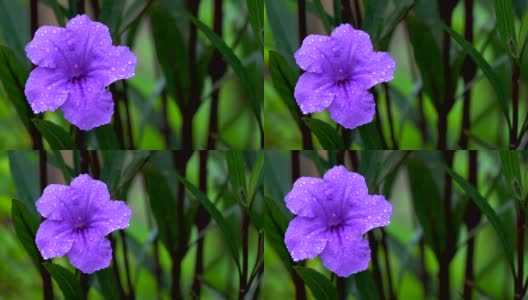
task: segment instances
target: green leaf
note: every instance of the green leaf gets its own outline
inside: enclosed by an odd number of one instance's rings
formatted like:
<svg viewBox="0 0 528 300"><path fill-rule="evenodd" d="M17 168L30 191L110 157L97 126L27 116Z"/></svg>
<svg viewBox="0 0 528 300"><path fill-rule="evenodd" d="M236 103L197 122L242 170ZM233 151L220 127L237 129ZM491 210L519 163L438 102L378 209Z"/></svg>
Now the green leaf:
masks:
<svg viewBox="0 0 528 300"><path fill-rule="evenodd" d="M511 189L512 194L517 200L522 201L523 199L522 190L523 192L523 182L520 169L520 163L517 151L502 150L498 153L500 153L500 157L502 164L503 169L508 185Z"/></svg>
<svg viewBox="0 0 528 300"><path fill-rule="evenodd" d="M42 3L46 5L53 10L59 26L61 27L65 27L65 18L67 15L67 9L61 4L59 4L57 0L41 0Z"/></svg>
<svg viewBox="0 0 528 300"><path fill-rule="evenodd" d="M376 130L376 126L374 122L378 122L377 121L373 121L373 122L363 125L358 128L363 144L364 149L366 149L379 150L384 148L380 137L378 131Z"/></svg>
<svg viewBox="0 0 528 300"><path fill-rule="evenodd" d="M298 266L294 266L295 270L305 283L310 289L313 295L317 299L337 299L337 294L335 289L329 279L320 273L310 268Z"/></svg>
<svg viewBox="0 0 528 300"><path fill-rule="evenodd" d="M248 194L248 200L253 201L257 189L261 185L262 181L263 174L262 173L262 169L264 162L264 153L260 152L256 162L251 173Z"/></svg>
<svg viewBox="0 0 528 300"><path fill-rule="evenodd" d="M522 60L522 56L525 48L526 37L528 32L528 10L526 10L522 22L518 38L517 47L517 56L520 61Z"/></svg>
<svg viewBox="0 0 528 300"><path fill-rule="evenodd" d="M511 231L507 230L496 213L483 196L467 181L448 167L444 165L445 169L453 179L466 193L479 208L486 217L495 230L502 246L508 263L512 272L514 272L513 257L512 236Z"/></svg>
<svg viewBox="0 0 528 300"><path fill-rule="evenodd" d="M243 159L240 151L226 151L226 159L229 172L229 176L231 184L233 191L237 196L241 204L246 207L248 203L247 200L247 188L245 174L245 168Z"/></svg>
<svg viewBox="0 0 528 300"><path fill-rule="evenodd" d="M238 246L236 242L236 236L235 234L228 225L222 214L210 200L202 192L186 179L177 173L176 176L185 186L191 193L194 197L207 211L214 221L215 221L223 235L224 240L227 244L239 272L241 272L239 258Z"/></svg>
<svg viewBox="0 0 528 300"><path fill-rule="evenodd" d="M436 255L439 255L445 248L447 238L445 229L445 225L448 220L444 219L442 199L437 183L434 179L430 170L423 161L412 158L409 158L407 166L409 175L413 206L421 226L423 228L425 241L432 247Z"/></svg>
<svg viewBox="0 0 528 300"><path fill-rule="evenodd" d="M174 217L174 213L176 210L176 202L166 178L149 164L143 170L146 188L152 212L156 221L159 232L160 239L169 251L174 250L177 244L178 238L178 223Z"/></svg>
<svg viewBox="0 0 528 300"><path fill-rule="evenodd" d="M286 60L282 57L280 53L270 50L268 58L269 67L273 84L281 99L288 109L292 117L300 127L301 115L294 98L294 89L298 78L298 74L288 66Z"/></svg>
<svg viewBox="0 0 528 300"><path fill-rule="evenodd" d="M113 300L118 300L122 299L120 292L118 289L118 284L115 277L113 273L113 267L109 267L96 272L97 281L98 281L101 294L102 294L104 299Z"/></svg>
<svg viewBox="0 0 528 300"><path fill-rule="evenodd" d="M264 11L263 0L247 0L248 13L250 22L255 36L258 43L261 48L263 47L263 35L264 31L263 26Z"/></svg>
<svg viewBox="0 0 528 300"><path fill-rule="evenodd" d="M109 27L110 32L113 37L117 34L123 20L122 11L123 13L126 2L125 0L103 0L102 3L101 10L100 21Z"/></svg>
<svg viewBox="0 0 528 300"><path fill-rule="evenodd" d="M30 125L29 117L30 113L29 107L24 92L24 87L29 75L27 70L25 68L18 60L12 50L0 44L0 65L2 66L0 69L0 79L5 89L8 100L11 101L17 112L18 116L28 131L29 131Z"/></svg>
<svg viewBox="0 0 528 300"><path fill-rule="evenodd" d="M285 215L280 210L271 198L265 196L264 199L266 210L264 217L264 226L265 236L267 241L266 245L270 245L271 247L276 253L282 262L284 266L288 271L292 272L292 261L284 242L284 236L288 221Z"/></svg>
<svg viewBox="0 0 528 300"><path fill-rule="evenodd" d="M32 120L35 126L43 137L45 138L49 145L52 150L77 149L68 133L61 127L51 122L42 119L34 118Z"/></svg>
<svg viewBox="0 0 528 300"><path fill-rule="evenodd" d="M409 37L413 48L414 57L419 69L424 87L424 91L428 94L437 108L445 99L445 88L446 84L444 80L444 68L442 56L438 45L433 34L432 28L417 18L409 16L407 19L409 33ZM423 50L427 48L427 52Z"/></svg>
<svg viewBox="0 0 528 300"><path fill-rule="evenodd" d="M331 20L329 16L326 12L320 0L314 0L313 3L321 21L322 21L325 28L326 33L330 33L332 30L332 24Z"/></svg>
<svg viewBox="0 0 528 300"><path fill-rule="evenodd" d="M23 63L24 68L29 68L29 60L27 60L24 48L25 44L31 40L29 24L30 24L27 2L4 0L0 0L0 35L2 39L2 43L6 43L7 47L13 50L13 55L16 56L17 60ZM0 73L5 65L2 61L0 71ZM0 79L4 77L0 75Z"/></svg>
<svg viewBox="0 0 528 300"><path fill-rule="evenodd" d="M295 50L299 47L298 28L297 18L296 14L287 6L287 1L265 0L265 4L267 21L271 30L275 46L275 47L287 60L288 65L292 68L296 66L293 55Z"/></svg>
<svg viewBox="0 0 528 300"><path fill-rule="evenodd" d="M26 251L29 255L36 267L39 268L40 266L41 257L35 243L35 237L38 226L38 223L36 217L31 215L25 205L18 200L12 198L11 216L14 228L17 236Z"/></svg>
<svg viewBox="0 0 528 300"><path fill-rule="evenodd" d="M242 64L242 63L239 59L223 40L204 23L190 14L187 14L188 18L195 24L197 28L201 30L218 50L222 55L225 60L231 67L239 79L245 91L251 107L259 125L262 125L260 96L258 98L255 88L248 71Z"/></svg>
<svg viewBox="0 0 528 300"><path fill-rule="evenodd" d="M329 149L340 150L345 148L342 140L336 129L327 123L321 120L313 118L303 118L303 120L312 133L315 135L324 149Z"/></svg>
<svg viewBox="0 0 528 300"><path fill-rule="evenodd" d="M127 153L120 150L110 150L108 151L102 151L102 166L100 177L101 180L106 183L110 191L114 191L118 184L121 178L121 174L124 163L127 158Z"/></svg>
<svg viewBox="0 0 528 300"><path fill-rule="evenodd" d="M516 52L515 47L516 49L516 37L514 24L512 4L512 0L494 0L494 4L496 17L499 31L505 48L509 53L511 57L514 57Z"/></svg>
<svg viewBox="0 0 528 300"><path fill-rule="evenodd" d="M34 206L35 201L40 197L40 183L37 176L38 172L37 156L35 152L31 151L8 151L9 167L11 171L11 175L14 182L18 197L26 206L28 208L32 209L31 213L35 216L37 215Z"/></svg>
<svg viewBox="0 0 528 300"><path fill-rule="evenodd" d="M365 2L365 16L362 25L362 29L369 34L372 41L377 41L381 35L382 31L386 24L384 21L384 13L389 3L389 0L370 0Z"/></svg>
<svg viewBox="0 0 528 300"><path fill-rule="evenodd" d="M372 274L368 269L364 271L353 275L353 279L355 280L356 286L359 292L359 299L374 300L380 299L379 292L377 288Z"/></svg>
<svg viewBox="0 0 528 300"><path fill-rule="evenodd" d="M97 141L98 149L103 150L115 149L114 150L120 149L119 142L112 124L107 125L98 127L91 130L95 135Z"/></svg>
<svg viewBox="0 0 528 300"><path fill-rule="evenodd" d="M508 98L502 86L498 76L493 70L489 64L487 63L479 52L461 36L453 30L447 26L443 25L444 30L446 30L457 43L466 51L487 77L495 92L497 96L497 100L507 120L508 128L511 128L511 122L509 114Z"/></svg>
<svg viewBox="0 0 528 300"><path fill-rule="evenodd" d="M159 5L152 5L150 12L150 18L152 26L152 32L154 39L154 44L158 60L166 80L167 92L179 101L188 101L190 92L190 80L188 74L189 67L188 64L188 57L183 35L179 30L180 26L174 17L171 16L167 11L162 9ZM166 29L171 27L171 31Z"/></svg>
<svg viewBox="0 0 528 300"><path fill-rule="evenodd" d="M79 282L71 271L59 265L54 264L46 262L42 262L44 267L57 283L62 291L65 299L82 299L81 287Z"/></svg>

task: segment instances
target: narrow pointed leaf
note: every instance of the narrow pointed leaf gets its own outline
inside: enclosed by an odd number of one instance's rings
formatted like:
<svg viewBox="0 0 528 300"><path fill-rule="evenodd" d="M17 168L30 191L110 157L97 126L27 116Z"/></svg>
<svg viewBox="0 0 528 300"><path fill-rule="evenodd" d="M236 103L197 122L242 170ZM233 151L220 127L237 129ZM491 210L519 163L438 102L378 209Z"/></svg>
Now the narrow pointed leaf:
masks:
<svg viewBox="0 0 528 300"><path fill-rule="evenodd" d="M303 120L312 133L315 135L324 149L334 149L336 150L345 148L343 142L336 129L327 123L321 120L313 118L303 118Z"/></svg>
<svg viewBox="0 0 528 300"><path fill-rule="evenodd" d="M298 266L293 267L297 273L302 279L309 288L316 299L337 300L337 295L336 290L333 286L329 279L320 273L310 268Z"/></svg>
<svg viewBox="0 0 528 300"><path fill-rule="evenodd" d="M44 262L43 266L57 283L59 286L63 294L65 299L70 299L74 300L78 299L82 299L82 295L80 283L72 272L62 266L46 262Z"/></svg>
<svg viewBox="0 0 528 300"><path fill-rule="evenodd" d="M34 118L32 120L35 126L40 133L45 139L48 143L51 149L52 150L56 150L77 149L69 134L61 127L51 122L42 119Z"/></svg>

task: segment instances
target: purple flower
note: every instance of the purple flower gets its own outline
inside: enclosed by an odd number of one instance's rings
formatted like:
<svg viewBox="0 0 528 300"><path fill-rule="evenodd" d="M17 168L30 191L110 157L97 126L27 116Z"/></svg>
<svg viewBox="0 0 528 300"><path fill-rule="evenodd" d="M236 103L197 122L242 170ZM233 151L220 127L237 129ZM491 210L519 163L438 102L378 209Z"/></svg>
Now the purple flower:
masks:
<svg viewBox="0 0 528 300"><path fill-rule="evenodd" d="M37 210L46 219L41 223L36 235L36 244L43 258L47 259L67 254L70 261L74 266L84 273L92 273L109 266L112 255L112 250L109 240L104 237L115 230L128 228L131 215L131 209L122 201L112 201L105 183L92 179L89 175L83 174L73 179L70 186L55 184L48 185L36 203Z"/></svg>
<svg viewBox="0 0 528 300"><path fill-rule="evenodd" d="M396 62L385 52L374 52L369 35L361 30L356 30L348 24L344 24L334 29L330 37L319 35L310 35L305 38L300 49L296 51L295 58L298 65L307 72L300 76L296 86L294 95L301 110L304 114L328 110L332 119L346 128L354 128L372 121L375 110L375 103L372 95L367 90L379 83L392 80Z"/></svg>
<svg viewBox="0 0 528 300"><path fill-rule="evenodd" d="M359 174L349 171L343 166L336 166L326 172L323 179L308 177L301 177L295 182L292 191L285 196L286 205L292 213L297 214L289 224L285 234L285 243L294 261L313 258L320 255L324 266L341 277L346 277L350 275L367 269L370 258L370 250L368 241L361 236L371 229L389 224L393 206L381 195L369 195L364 178Z"/></svg>
<svg viewBox="0 0 528 300"><path fill-rule="evenodd" d="M112 40L107 26L98 22L93 22L87 15L79 15L69 21L65 28L53 26L42 26L36 32L33 40L26 45L25 50L29 59L37 66L31 73L25 87L25 94L32 109L36 113L47 111L53 111L60 107L68 121L83 130L89 130L95 127L110 123L114 105L111 93L104 88L117 80L133 77L136 64L136 56L126 47L112 45Z"/></svg>

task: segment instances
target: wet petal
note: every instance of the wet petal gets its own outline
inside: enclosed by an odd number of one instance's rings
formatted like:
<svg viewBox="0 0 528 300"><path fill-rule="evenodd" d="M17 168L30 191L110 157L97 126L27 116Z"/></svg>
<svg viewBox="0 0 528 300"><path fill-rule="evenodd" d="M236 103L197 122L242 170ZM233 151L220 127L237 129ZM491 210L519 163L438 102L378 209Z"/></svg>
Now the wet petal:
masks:
<svg viewBox="0 0 528 300"><path fill-rule="evenodd" d="M335 54L334 63L336 65L342 66L348 70L354 68L358 61L372 53L373 49L369 35L365 32L360 30L356 30L348 24L342 24L333 30L331 37L335 45L333 48Z"/></svg>
<svg viewBox="0 0 528 300"><path fill-rule="evenodd" d="M366 270L368 266L370 258L370 250L368 241L360 236L356 235L352 232L347 232L347 230L336 230L331 233L326 246L320 256L325 267L339 276L343 277L347 277L354 273L360 272Z"/></svg>
<svg viewBox="0 0 528 300"><path fill-rule="evenodd" d="M63 73L54 69L37 67L30 74L25 86L25 94L32 109L36 113L47 111L54 111L64 103L68 97L70 85L69 80Z"/></svg>
<svg viewBox="0 0 528 300"><path fill-rule="evenodd" d="M51 220L63 220L63 215L64 201L67 201L69 188L67 185L51 184L45 188L42 196L37 200L35 204L39 213L44 217Z"/></svg>
<svg viewBox="0 0 528 300"><path fill-rule="evenodd" d="M353 69L352 80L365 89L368 89L377 84L383 82L387 82L393 80L393 74L396 66L395 62L389 54L385 52L373 52L373 53L363 58Z"/></svg>
<svg viewBox="0 0 528 300"><path fill-rule="evenodd" d="M364 177L359 174L349 171L343 166L336 166L326 172L324 176L324 191L328 199L328 207L331 207L332 211L336 214L340 212L346 211L351 208L351 205L355 205L356 202L362 202L366 197L370 197L368 194L368 189Z"/></svg>
<svg viewBox="0 0 528 300"><path fill-rule="evenodd" d="M124 201L104 201L96 204L94 212L90 221L90 227L98 229L104 236L116 230L120 229L124 229L128 227L132 213L130 208L126 204Z"/></svg>
<svg viewBox="0 0 528 300"><path fill-rule="evenodd" d="M343 85L339 88L334 100L328 108L331 118L346 128L352 129L371 122L375 113L375 103L372 94L354 85L352 81Z"/></svg>
<svg viewBox="0 0 528 300"><path fill-rule="evenodd" d="M365 196L362 201L355 201L352 207L347 212L346 220L346 225L356 230L359 234L363 234L372 229L378 227L386 226L390 223L390 219L392 212L392 204L386 200L384 196L380 195Z"/></svg>
<svg viewBox="0 0 528 300"><path fill-rule="evenodd" d="M90 130L96 127L110 123L113 114L114 106L111 93L100 86L100 84L90 79L78 81L71 85L71 92L68 98L64 103L61 108L64 113L64 117L71 123L83 130Z"/></svg>
<svg viewBox="0 0 528 300"><path fill-rule="evenodd" d="M83 231L74 242L72 248L67 254L71 264L84 273L92 273L101 269L107 268L110 264L112 256L112 250L110 242L106 239L95 234L89 231Z"/></svg>
<svg viewBox="0 0 528 300"><path fill-rule="evenodd" d="M322 111L330 105L334 99L335 95L335 82L329 77L324 75L313 73L303 73L300 77L295 88L294 95L297 103L304 114Z"/></svg>
<svg viewBox="0 0 528 300"><path fill-rule="evenodd" d="M52 26L42 26L36 31L32 40L26 45L25 50L28 57L32 63L41 67L48 67L53 68L57 66L57 62L63 59L61 47L65 44L65 29L60 27Z"/></svg>
<svg viewBox="0 0 528 300"><path fill-rule="evenodd" d="M66 25L66 29L68 33L69 41L76 44L72 45L75 49L82 49L84 54L89 55L94 53L94 49L106 49L112 45L112 41L108 27L102 23L93 21L86 15L78 15L70 20Z"/></svg>
<svg viewBox="0 0 528 300"><path fill-rule="evenodd" d="M72 246L75 236L73 230L70 226L70 223L61 221L50 220L46 220L41 223L36 235L36 244L43 258L48 259L54 257L58 257L62 256L68 252Z"/></svg>
<svg viewBox="0 0 528 300"><path fill-rule="evenodd" d="M97 78L105 86L106 86L118 80L130 78L135 75L134 71L137 63L137 57L130 51L128 47L119 46L117 47L112 47L106 52L98 57L98 60L94 61L91 66L87 71L87 75L93 78Z"/></svg>
<svg viewBox="0 0 528 300"><path fill-rule="evenodd" d="M305 71L315 73L321 73L327 71L331 68L332 54L330 39L328 36L318 35L309 35L304 39L300 48L295 52L294 56L298 65Z"/></svg>
<svg viewBox="0 0 528 300"><path fill-rule="evenodd" d="M289 224L285 234L285 243L294 261L313 258L320 254L325 247L328 235L325 224L314 218L299 217L299 216L293 219Z"/></svg>
<svg viewBox="0 0 528 300"><path fill-rule="evenodd" d="M301 177L296 180L292 189L285 197L286 205L291 212L297 215L307 217L314 217L323 213L322 208L326 199L324 192L324 184L322 179L310 177Z"/></svg>

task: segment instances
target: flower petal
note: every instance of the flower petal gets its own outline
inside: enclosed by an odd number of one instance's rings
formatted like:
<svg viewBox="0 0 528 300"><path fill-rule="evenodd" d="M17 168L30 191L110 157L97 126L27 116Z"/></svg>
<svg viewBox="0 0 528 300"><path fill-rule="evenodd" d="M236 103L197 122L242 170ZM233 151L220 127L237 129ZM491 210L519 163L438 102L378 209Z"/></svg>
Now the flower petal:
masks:
<svg viewBox="0 0 528 300"><path fill-rule="evenodd" d="M82 49L85 54L87 55L94 54L93 49L106 49L112 45L112 39L108 28L105 24L91 20L87 15L78 15L67 22L66 29L68 33L68 40L72 43L75 49Z"/></svg>
<svg viewBox="0 0 528 300"><path fill-rule="evenodd" d="M106 86L118 80L125 79L132 77L136 74L134 72L137 62L137 57L130 51L128 47L120 46L112 47L106 52L100 56L98 61L92 63L91 67L87 71L88 75L94 78L99 78L105 87Z"/></svg>
<svg viewBox="0 0 528 300"><path fill-rule="evenodd" d="M81 194L85 196L87 203L91 203L96 204L105 202L110 201L110 195L107 186L104 182L97 180L93 179L87 174L81 174L73 179L70 186L74 191Z"/></svg>
<svg viewBox="0 0 528 300"><path fill-rule="evenodd" d="M321 210L324 209L321 204L326 201L326 197L324 193L324 183L322 179L310 177L300 177L295 182L292 189L285 197L286 205L291 212L297 215L307 217L314 217L321 214Z"/></svg>
<svg viewBox="0 0 528 300"><path fill-rule="evenodd" d="M106 239L95 234L89 231L85 231L81 234L79 234L68 254L69 259L71 264L84 273L92 273L101 269L107 268L110 264L112 256L112 250L110 242Z"/></svg>
<svg viewBox="0 0 528 300"><path fill-rule="evenodd" d="M331 232L326 246L320 255L324 266L339 276L343 277L347 277L354 273L360 272L367 269L370 258L370 250L368 241L360 236L350 233L345 230L336 230L336 231Z"/></svg>
<svg viewBox="0 0 528 300"><path fill-rule="evenodd" d="M25 86L25 94L32 109L36 113L47 111L54 111L64 103L68 96L70 86L69 81L63 73L54 69L36 67L30 74Z"/></svg>
<svg viewBox="0 0 528 300"><path fill-rule="evenodd" d="M63 210L64 200L68 197L67 192L69 191L69 187L65 185L55 184L50 184L45 188L42 196L37 200L35 204L39 213L44 217L51 220L63 220Z"/></svg>
<svg viewBox="0 0 528 300"><path fill-rule="evenodd" d="M387 82L393 80L393 75L396 65L395 61L392 58L387 52L373 52L373 53L359 61L357 65L353 69L352 79L356 84L361 85L364 89L368 89L377 84L383 82Z"/></svg>
<svg viewBox="0 0 528 300"><path fill-rule="evenodd" d="M348 83L343 85L338 89L334 100L328 108L331 118L346 128L352 129L371 122L375 113L375 103L373 97L369 92L355 86L353 82Z"/></svg>
<svg viewBox="0 0 528 300"><path fill-rule="evenodd" d="M373 51L372 43L369 36L366 32L359 30L355 30L350 24L342 24L333 30L331 37L335 45L334 50L335 55L334 62L335 65L343 66L343 68L347 70L351 69L353 70L358 61L365 57L368 57Z"/></svg>
<svg viewBox="0 0 528 300"><path fill-rule="evenodd" d="M71 92L68 98L64 103L61 108L64 113L64 117L71 123L83 130L90 130L96 127L110 123L114 109L114 104L112 98L112 94L108 91L102 88L99 83L90 79L79 81L71 85Z"/></svg>
<svg viewBox="0 0 528 300"><path fill-rule="evenodd" d="M320 254L325 247L328 237L328 233L325 225L317 219L313 218L300 217L298 216L291 220L285 234L285 243L288 250L294 261L313 258Z"/></svg>
<svg viewBox="0 0 528 300"><path fill-rule="evenodd" d="M52 26L42 26L36 31L32 40L26 45L25 50L28 57L32 63L41 67L48 67L53 68L57 66L57 60L63 60L60 47L65 44L65 29L60 27Z"/></svg>
<svg viewBox="0 0 528 300"><path fill-rule="evenodd" d="M90 227L95 228L105 236L110 233L116 230L120 229L124 229L128 227L132 213L130 208L126 204L124 201L105 201L96 204L95 206L96 210L93 214L90 223Z"/></svg>
<svg viewBox="0 0 528 300"><path fill-rule="evenodd" d="M364 201L355 201L352 208L347 211L346 221L346 225L360 234L363 234L372 229L378 227L387 226L390 222L390 218L392 214L392 205L381 195L370 195L362 199Z"/></svg>
<svg viewBox="0 0 528 300"><path fill-rule="evenodd" d="M330 37L321 35L309 35L304 39L300 48L295 52L294 56L299 67L308 72L318 73L322 73L329 70L327 69L333 65L331 65L332 51L330 41Z"/></svg>
<svg viewBox="0 0 528 300"><path fill-rule="evenodd" d="M350 205L355 205L356 202L362 202L367 197L369 197L366 183L363 177L359 174L349 171L343 166L336 166L326 172L323 178L325 183L324 186L324 190L327 197L327 206L331 208L334 213L342 212L346 210L348 211Z"/></svg>
<svg viewBox="0 0 528 300"><path fill-rule="evenodd" d="M301 75L296 85L294 93L295 99L301 110L305 114L322 111L330 105L334 99L335 95L335 83L330 77L323 75L309 72Z"/></svg>
<svg viewBox="0 0 528 300"><path fill-rule="evenodd" d="M59 257L64 255L71 249L75 236L73 230L70 226L70 223L61 221L49 220L45 220L40 225L36 235L36 244L43 258L48 259L54 257Z"/></svg>

